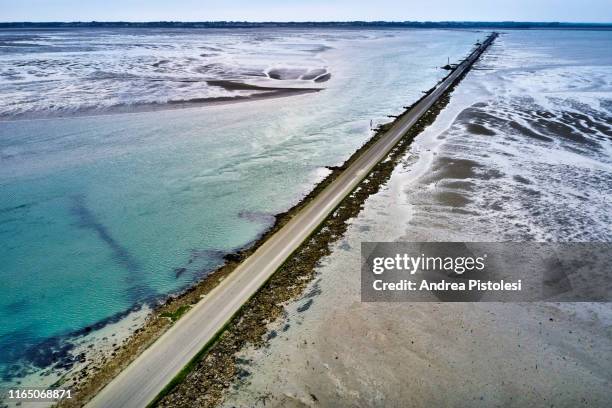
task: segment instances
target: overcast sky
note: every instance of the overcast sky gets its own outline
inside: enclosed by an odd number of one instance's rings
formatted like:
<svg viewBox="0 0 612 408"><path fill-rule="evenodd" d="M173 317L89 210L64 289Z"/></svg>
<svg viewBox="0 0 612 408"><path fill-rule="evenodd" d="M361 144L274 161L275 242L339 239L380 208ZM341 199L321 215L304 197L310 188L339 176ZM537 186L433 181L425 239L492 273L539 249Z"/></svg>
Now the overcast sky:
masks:
<svg viewBox="0 0 612 408"><path fill-rule="evenodd" d="M10 0L0 0L0 21L158 21L162 20L189 21L231 20L246 21L318 21L377 20L401 21L405 20L506 21L612 22L612 0L416 0L372 0L368 1L354 0L202 0Z"/></svg>

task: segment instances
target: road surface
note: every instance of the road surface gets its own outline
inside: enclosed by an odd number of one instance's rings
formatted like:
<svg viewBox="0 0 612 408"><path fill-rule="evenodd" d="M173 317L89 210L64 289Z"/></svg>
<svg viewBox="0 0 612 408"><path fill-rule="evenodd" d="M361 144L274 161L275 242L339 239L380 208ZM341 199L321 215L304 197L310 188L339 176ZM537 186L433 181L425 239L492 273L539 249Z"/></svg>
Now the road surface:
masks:
<svg viewBox="0 0 612 408"><path fill-rule="evenodd" d="M223 327L240 308L266 281L319 225L361 181L377 163L384 159L401 138L448 88L472 65L496 37L493 33L434 90L404 115L374 144L360 156L309 204L296 214L294 218L272 236L203 299L198 303L91 400L86 406L104 408L131 408L146 407L181 370Z"/></svg>

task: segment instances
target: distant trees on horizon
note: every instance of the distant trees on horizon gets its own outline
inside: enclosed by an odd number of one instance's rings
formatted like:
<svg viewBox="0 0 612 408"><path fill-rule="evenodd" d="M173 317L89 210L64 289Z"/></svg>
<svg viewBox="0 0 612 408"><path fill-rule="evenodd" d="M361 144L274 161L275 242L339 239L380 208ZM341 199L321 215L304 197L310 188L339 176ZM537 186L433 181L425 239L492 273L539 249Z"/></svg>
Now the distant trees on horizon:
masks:
<svg viewBox="0 0 612 408"><path fill-rule="evenodd" d="M324 22L263 22L229 21L189 22L168 21L148 22L126 22L120 21L108 22L89 21L91 22L0 22L0 28L75 28L86 27L119 28L123 27L130 28L252 28L279 27L308 28L312 27L331 28L446 28L467 29L471 28L482 29L488 28L503 29L612 29L612 24L606 23L574 23L552 22L520 22L508 21L500 22L420 21L348 21L340 22L336 21Z"/></svg>

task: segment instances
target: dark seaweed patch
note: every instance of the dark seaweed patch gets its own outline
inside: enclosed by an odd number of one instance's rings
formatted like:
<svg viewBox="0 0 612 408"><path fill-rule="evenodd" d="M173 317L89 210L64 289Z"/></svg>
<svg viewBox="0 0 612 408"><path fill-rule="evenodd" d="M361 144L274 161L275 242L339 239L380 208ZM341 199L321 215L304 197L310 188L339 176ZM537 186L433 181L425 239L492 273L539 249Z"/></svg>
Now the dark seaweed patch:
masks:
<svg viewBox="0 0 612 408"><path fill-rule="evenodd" d="M128 288L130 298L135 301L139 301L154 296L154 291L144 283L140 265L130 253L127 248L120 244L112 235L107 227L99 221L95 214L87 207L84 197L81 195L76 195L72 197L72 213L78 218L79 224L82 228L90 229L95 232L102 242L106 244L111 251L115 260L130 273L128 279L131 284Z"/></svg>
<svg viewBox="0 0 612 408"><path fill-rule="evenodd" d="M514 180L523 184L532 184L530 180L526 179L526 178L519 175L514 175L513 178Z"/></svg>
<svg viewBox="0 0 612 408"><path fill-rule="evenodd" d="M152 64L153 67L159 67L161 65L166 64L170 61L166 60L161 60L159 61L158 61Z"/></svg>
<svg viewBox="0 0 612 408"><path fill-rule="evenodd" d="M477 174L476 169L482 168L483 166L475 161L466 159L456 159L449 157L438 157L435 161L432 167L432 175L428 177L428 180L433 181L438 181L444 179L463 179L474 178Z"/></svg>
<svg viewBox="0 0 612 408"><path fill-rule="evenodd" d="M70 332L46 338L35 338L30 330L20 330L12 332L0 337L0 362L9 367L0 371L0 375L4 381L11 381L17 378L21 378L30 373L35 369L69 369L77 362L81 362L84 356L74 354L74 341L78 338L100 329L109 324L115 323L123 319L129 314L142 308L142 304L135 304L130 308L120 312L80 329ZM153 306L158 300L152 298L147 301Z"/></svg>
<svg viewBox="0 0 612 408"><path fill-rule="evenodd" d="M87 206L83 196L79 195L72 197L73 204L72 208L72 212L78 219L81 227L93 230L98 236L112 251L116 260L131 273L137 271L141 268L136 261L125 247L120 244L111 234L107 227L99 221L93 213Z"/></svg>
<svg viewBox="0 0 612 408"><path fill-rule="evenodd" d="M552 142L553 140L552 138L545 136L530 129L514 121L509 121L507 124L519 134L538 140L546 142Z"/></svg>
<svg viewBox="0 0 612 408"><path fill-rule="evenodd" d="M178 278L188 270L184 267L179 267L181 268L176 268L174 269L175 277Z"/></svg>
<svg viewBox="0 0 612 408"><path fill-rule="evenodd" d="M593 143L582 135L574 130L573 128L565 124L555 120L549 120L539 119L533 122L533 126L540 130L543 133L545 133L551 136L555 136L563 138L579 143Z"/></svg>
<svg viewBox="0 0 612 408"><path fill-rule="evenodd" d="M22 298L22 299L17 300L6 305L4 308L6 315L10 315L26 309L30 303L30 301Z"/></svg>
<svg viewBox="0 0 612 408"><path fill-rule="evenodd" d="M241 367L240 366L237 370L236 375L239 380L242 380L250 376L251 374L250 372Z"/></svg>
<svg viewBox="0 0 612 408"><path fill-rule="evenodd" d="M15 206L2 208L0 210L0 214L7 213L15 211L27 209L33 205L30 203L25 203L27 204L23 204Z"/></svg>
<svg viewBox="0 0 612 408"><path fill-rule="evenodd" d="M306 298L312 298L321 294L322 292L318 280L313 286L303 297Z"/></svg>
<svg viewBox="0 0 612 408"><path fill-rule="evenodd" d="M502 178L505 174L496 169L488 169L488 170L482 173L479 178L486 180Z"/></svg>
<svg viewBox="0 0 612 408"><path fill-rule="evenodd" d="M440 187L462 190L467 191L473 191L475 187L474 183L470 181L460 180L441 180L437 185Z"/></svg>
<svg viewBox="0 0 612 408"><path fill-rule="evenodd" d="M28 330L20 330L8 334L0 338L0 346L2 350L0 362L12 364L3 368L1 372L3 381L11 381L12 379L22 377L30 373L34 369L48 368L61 369L68 369L72 367L77 360L73 354L74 344L61 337L52 337L42 340L38 339L32 339L32 335Z"/></svg>
<svg viewBox="0 0 612 408"><path fill-rule="evenodd" d="M313 299L310 299L296 309L298 313L301 313L306 311L312 306L313 302Z"/></svg>
<svg viewBox="0 0 612 408"><path fill-rule="evenodd" d="M250 211L244 210L239 212L238 216L249 221L259 223L268 224L272 224L276 217L272 214L260 211Z"/></svg>
<svg viewBox="0 0 612 408"><path fill-rule="evenodd" d="M448 191L445 191L436 193L436 197L442 204L447 205L454 207L463 207L472 201L460 193Z"/></svg>
<svg viewBox="0 0 612 408"><path fill-rule="evenodd" d="M505 119L499 117L492 114L486 112L481 109L476 107L478 105L473 105L470 107L465 109L458 115L457 120L460 123L467 124L472 123L481 124L485 124L490 125L494 127L501 127L506 123Z"/></svg>
<svg viewBox="0 0 612 408"><path fill-rule="evenodd" d="M493 136L497 133L489 129L482 125L474 123L471 123L466 126L468 132L478 135Z"/></svg>

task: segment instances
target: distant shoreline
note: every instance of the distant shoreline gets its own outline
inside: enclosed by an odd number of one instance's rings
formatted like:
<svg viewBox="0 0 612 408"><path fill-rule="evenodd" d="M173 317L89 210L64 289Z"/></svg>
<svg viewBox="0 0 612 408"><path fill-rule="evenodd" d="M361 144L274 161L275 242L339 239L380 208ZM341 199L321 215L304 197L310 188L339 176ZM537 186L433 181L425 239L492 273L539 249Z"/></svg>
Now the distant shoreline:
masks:
<svg viewBox="0 0 612 408"><path fill-rule="evenodd" d="M466 29L560 29L583 30L612 30L612 22L604 23L539 22L516 22L512 21L496 22L456 21L427 21L423 22L417 21L349 21L311 22L264 22L230 21L181 22L175 21L137 22L127 22L123 21L105 22L92 21L88 22L0 22L0 29L31 28L435 28Z"/></svg>

